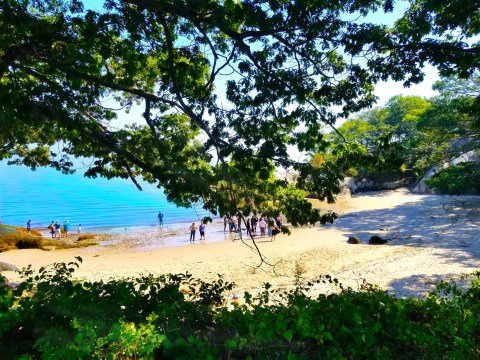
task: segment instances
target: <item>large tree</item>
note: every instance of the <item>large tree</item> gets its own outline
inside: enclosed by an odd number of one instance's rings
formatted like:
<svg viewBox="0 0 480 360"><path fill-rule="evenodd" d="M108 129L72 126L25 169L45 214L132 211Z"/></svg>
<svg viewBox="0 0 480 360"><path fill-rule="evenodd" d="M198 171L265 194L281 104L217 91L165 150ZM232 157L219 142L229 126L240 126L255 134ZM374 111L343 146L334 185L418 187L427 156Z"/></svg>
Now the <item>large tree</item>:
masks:
<svg viewBox="0 0 480 360"><path fill-rule="evenodd" d="M161 187L171 201L184 206L199 202L207 209L216 213L270 209L285 212L293 224L330 220L311 208L303 198L303 189L332 202L344 170L356 163L376 161L363 145L346 141L333 149L335 159L316 166L290 158L289 145L305 152L329 146L321 133L324 126L334 127L335 121L374 104L374 82L390 78L408 83L422 81L422 64L431 62L443 71L459 71L463 76L478 65L479 47L450 38L452 28L467 39L477 34L476 12L459 13L444 25L442 18L449 19L445 6L417 0L394 28L362 22L362 16L374 11L392 11L394 2L390 0L237 1L233 0L106 0L103 11L86 10L81 1L41 0L5 0L0 3L0 158L31 166L52 166L65 172L72 171L71 156L93 159L85 175L130 178L139 186L136 178L140 177ZM144 106L142 123L121 128L114 127L118 108L130 109L135 103ZM299 173L298 181L293 184L272 175L279 166ZM427 28L431 14L438 14Z"/></svg>

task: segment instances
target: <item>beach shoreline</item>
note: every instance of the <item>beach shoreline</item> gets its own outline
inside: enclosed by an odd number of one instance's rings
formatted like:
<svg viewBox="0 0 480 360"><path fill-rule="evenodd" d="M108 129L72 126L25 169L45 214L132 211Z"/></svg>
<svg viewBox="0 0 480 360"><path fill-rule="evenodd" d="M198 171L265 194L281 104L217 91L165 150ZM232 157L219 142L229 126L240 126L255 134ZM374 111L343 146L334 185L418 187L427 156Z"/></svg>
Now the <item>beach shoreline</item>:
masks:
<svg viewBox="0 0 480 360"><path fill-rule="evenodd" d="M133 276L188 273L205 281L214 281L221 274L224 280L237 284L231 293L259 292L266 281L278 289L292 289L296 279L313 280L322 275L331 275L346 287L358 290L364 282L376 285L392 294L402 297L412 296L422 298L441 280L447 280L480 270L480 196L468 196L416 195L403 189L396 191L386 191L360 194L338 199L337 203L324 207L338 212L339 217L334 223L323 226L292 228L292 235L277 235L275 242L268 238L257 239L257 245L267 263L262 264L259 255L252 250L252 240L241 241L232 239L229 233L218 241L209 238L218 224L223 231L223 223L207 226L207 242L187 243L187 232L178 234L182 241L179 246L155 248L138 244L151 244L162 237L150 229L134 232L134 237L112 244L80 249L45 251L33 249L8 251L0 254L0 261L12 264L20 268L31 264L35 269L57 262L71 262L79 255L83 261L79 269L73 275L75 279L106 280ZM368 245L368 239L374 235L390 239L394 233L399 236L384 245ZM310 290L312 294L339 291L329 284L317 284ZM20 281L18 273L11 271L1 273L12 281ZM347 244L348 235L361 238L362 244Z"/></svg>

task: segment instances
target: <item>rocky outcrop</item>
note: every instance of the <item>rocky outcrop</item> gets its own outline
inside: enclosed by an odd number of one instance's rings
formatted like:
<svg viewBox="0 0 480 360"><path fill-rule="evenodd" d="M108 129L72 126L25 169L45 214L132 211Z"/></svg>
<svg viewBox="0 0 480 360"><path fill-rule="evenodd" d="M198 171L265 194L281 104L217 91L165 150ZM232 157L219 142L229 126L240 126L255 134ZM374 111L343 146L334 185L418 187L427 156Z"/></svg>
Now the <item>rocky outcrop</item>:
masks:
<svg viewBox="0 0 480 360"><path fill-rule="evenodd" d="M430 179L435 173L438 169L438 166L434 166L429 169L421 180L413 187L411 191L412 193L425 194L434 194L435 192L433 189L429 188L425 181L426 180Z"/></svg>
<svg viewBox="0 0 480 360"><path fill-rule="evenodd" d="M389 190L394 190L406 186L408 181L403 179L398 180L394 181L386 181L383 179L373 179L359 178L349 177L351 178L346 178L343 184L343 187L348 187L352 194L360 192L372 191Z"/></svg>

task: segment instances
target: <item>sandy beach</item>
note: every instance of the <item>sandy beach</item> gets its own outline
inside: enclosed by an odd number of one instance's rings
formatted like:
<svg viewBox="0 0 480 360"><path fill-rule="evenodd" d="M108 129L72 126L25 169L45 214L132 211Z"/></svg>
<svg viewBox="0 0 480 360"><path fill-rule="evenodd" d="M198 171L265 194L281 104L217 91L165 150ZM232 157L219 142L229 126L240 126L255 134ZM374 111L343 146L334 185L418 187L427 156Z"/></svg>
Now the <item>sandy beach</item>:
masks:
<svg viewBox="0 0 480 360"><path fill-rule="evenodd" d="M306 280L313 280L322 275L331 275L346 287L359 288L364 281L376 285L400 297L413 296L421 298L441 280L456 278L480 269L480 196L468 196L415 195L404 189L340 197L337 203L328 207L337 212L340 216L332 225L292 228L291 236L279 234L274 242L269 238L257 238L257 244L266 262L259 267L261 261L259 255L251 249L252 240L233 240L229 234L223 234L223 225L217 222L207 228L207 241L190 244L185 233L185 244L178 246L152 249L147 245L152 242L161 242L163 237L184 235L162 233L146 229L131 233L113 244L80 249L46 251L30 249L10 251L0 254L0 261L22 268L30 264L36 269L53 263L74 261L75 256L81 256L84 262L74 274L74 278L106 281L113 278L136 276L142 274L189 273L206 281L216 279L220 273L225 280L235 282L236 286L232 293L242 294L245 290L255 293L267 282L281 289L292 289L296 273ZM368 240L373 234L390 239L395 232L399 236L383 245L369 245ZM314 287L312 293L338 291L333 287L321 284ZM2 274L12 281L19 281L18 273L6 270ZM362 239L362 244L348 244L347 239L351 234ZM215 241L208 241L209 231L218 235Z"/></svg>

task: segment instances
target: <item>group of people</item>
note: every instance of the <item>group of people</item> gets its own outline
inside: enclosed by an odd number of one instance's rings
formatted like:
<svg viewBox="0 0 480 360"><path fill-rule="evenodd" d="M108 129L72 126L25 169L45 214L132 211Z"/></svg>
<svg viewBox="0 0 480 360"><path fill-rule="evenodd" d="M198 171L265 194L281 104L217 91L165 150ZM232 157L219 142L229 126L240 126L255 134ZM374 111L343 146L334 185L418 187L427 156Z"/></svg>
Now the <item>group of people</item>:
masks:
<svg viewBox="0 0 480 360"><path fill-rule="evenodd" d="M282 221L281 216L277 216L274 220L273 218L269 219L262 217L258 218L256 214L251 214L253 215L248 216L245 221L247 234L252 236L256 236L258 227L261 237L269 236L275 239L275 236L281 231ZM226 232L228 227L230 232L238 232L242 231L242 217L238 215L236 219L232 216L230 214L226 214L223 219L224 221L224 232Z"/></svg>
<svg viewBox="0 0 480 360"><path fill-rule="evenodd" d="M197 227L194 222L193 222L191 226L189 227L190 233L190 242L194 242L195 240L196 233ZM205 223L201 222L199 227L198 228L200 235L200 242L201 240L205 241L205 231L206 227Z"/></svg>
<svg viewBox="0 0 480 360"><path fill-rule="evenodd" d="M70 230L70 224L68 220L65 220L63 224L62 224L58 221L52 220L51 224L49 225L48 226L49 231L53 239L54 238L68 237L68 233ZM31 231L31 225L32 221L29 218L26 225L27 231L29 235ZM77 233L80 234L82 229L82 225L80 223L78 226Z"/></svg>
<svg viewBox="0 0 480 360"><path fill-rule="evenodd" d="M60 239L62 237L67 238L70 230L70 224L68 220L65 220L63 224L62 225L59 221L55 221L53 219L51 223L48 227L52 236L53 239L58 238ZM80 224L79 223L77 230L77 234L80 234L82 229L82 225Z"/></svg>

